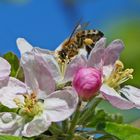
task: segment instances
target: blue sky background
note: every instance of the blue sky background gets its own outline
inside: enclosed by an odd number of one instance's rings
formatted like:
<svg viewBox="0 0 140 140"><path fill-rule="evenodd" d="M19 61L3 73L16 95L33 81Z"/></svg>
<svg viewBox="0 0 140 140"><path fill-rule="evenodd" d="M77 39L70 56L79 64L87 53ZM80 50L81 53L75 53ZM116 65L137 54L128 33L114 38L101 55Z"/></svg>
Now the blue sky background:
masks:
<svg viewBox="0 0 140 140"><path fill-rule="evenodd" d="M0 53L3 54L10 50L14 52L19 55L15 42L16 42L16 38L21 37L25 38L34 45L37 46L50 49L52 50L56 48L71 32L76 22L83 16L83 22L90 21L91 25L88 27L102 30L106 35L110 28L110 27L114 26L119 23L128 20L133 20L133 18L138 19L140 18L140 0L78 0L72 4L67 4L67 1L71 1L69 0L26 0L26 2L18 2L21 0L17 0L17 2L4 2L4 0L0 4Z"/></svg>

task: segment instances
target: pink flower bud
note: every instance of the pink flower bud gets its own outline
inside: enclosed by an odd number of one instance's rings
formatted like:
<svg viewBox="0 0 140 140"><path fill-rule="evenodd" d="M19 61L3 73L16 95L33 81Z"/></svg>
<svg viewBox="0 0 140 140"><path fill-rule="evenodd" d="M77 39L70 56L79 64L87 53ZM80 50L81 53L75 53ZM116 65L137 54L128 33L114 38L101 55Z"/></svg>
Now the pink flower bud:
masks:
<svg viewBox="0 0 140 140"><path fill-rule="evenodd" d="M84 100L88 100L95 96L96 96L97 93L100 87L102 82L101 77L101 71L98 70L94 68L90 67L88 68L82 68L75 74L73 82L73 85L77 92L80 97Z"/></svg>

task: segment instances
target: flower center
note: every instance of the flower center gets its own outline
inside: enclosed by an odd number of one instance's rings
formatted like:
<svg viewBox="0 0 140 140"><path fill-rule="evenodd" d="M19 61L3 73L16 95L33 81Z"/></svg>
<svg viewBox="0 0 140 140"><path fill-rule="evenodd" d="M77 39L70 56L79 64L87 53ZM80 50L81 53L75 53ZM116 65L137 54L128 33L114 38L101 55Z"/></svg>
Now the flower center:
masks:
<svg viewBox="0 0 140 140"><path fill-rule="evenodd" d="M109 86L114 88L117 89L119 88L120 84L121 84L128 80L129 79L133 79L133 75L132 74L134 70L133 69L129 69L129 68L124 70L124 66L122 62L118 60L117 60L111 73L108 79L105 80L105 83L109 85Z"/></svg>
<svg viewBox="0 0 140 140"><path fill-rule="evenodd" d="M20 103L19 102L19 101L15 99L16 104L19 106L19 114L23 116L27 116L28 118L32 118L36 115L40 114L41 113L43 109L42 104L41 102L37 101L36 94L34 93L30 94L29 96L29 94L25 94L24 97L24 104Z"/></svg>
<svg viewBox="0 0 140 140"><path fill-rule="evenodd" d="M67 68L67 66L69 62L68 56L65 57L64 61L62 61L62 60L58 58L58 55L56 59L57 60L60 70L62 78L63 76L63 79Z"/></svg>

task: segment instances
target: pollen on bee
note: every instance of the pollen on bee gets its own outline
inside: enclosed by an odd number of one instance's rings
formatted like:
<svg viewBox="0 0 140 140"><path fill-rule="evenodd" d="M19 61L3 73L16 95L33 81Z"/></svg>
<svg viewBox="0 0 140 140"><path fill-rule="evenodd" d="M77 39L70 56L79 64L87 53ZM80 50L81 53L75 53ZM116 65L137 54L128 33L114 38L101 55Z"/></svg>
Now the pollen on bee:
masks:
<svg viewBox="0 0 140 140"><path fill-rule="evenodd" d="M90 46L91 45L93 44L93 40L89 38L86 38L84 41L85 44Z"/></svg>

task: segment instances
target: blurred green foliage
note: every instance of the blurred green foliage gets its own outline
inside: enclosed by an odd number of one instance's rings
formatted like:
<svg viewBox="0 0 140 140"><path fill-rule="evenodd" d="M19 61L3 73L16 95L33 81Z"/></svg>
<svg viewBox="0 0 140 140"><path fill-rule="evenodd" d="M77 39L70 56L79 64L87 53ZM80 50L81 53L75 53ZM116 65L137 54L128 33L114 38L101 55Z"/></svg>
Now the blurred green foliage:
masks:
<svg viewBox="0 0 140 140"><path fill-rule="evenodd" d="M106 101L102 101L99 105L98 107L101 109L103 109L105 112L114 114L118 113L116 114L121 114L123 116L124 122L128 122L126 123L133 122L135 120L139 119L140 117L140 110L136 109L122 110L118 109L114 107L112 107L112 105Z"/></svg>
<svg viewBox="0 0 140 140"><path fill-rule="evenodd" d="M115 23L110 26L109 30L106 35L109 40L107 41L112 41L112 40L117 38L122 39L125 45L125 49L122 54L121 56L121 60L124 62L125 68L133 68L134 70L133 76L134 76L133 80L129 80L127 83L135 86L140 87L140 20L133 20L129 21L125 21L119 24L117 23L116 25Z"/></svg>

